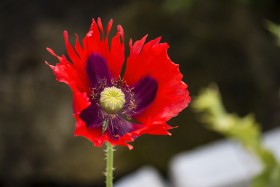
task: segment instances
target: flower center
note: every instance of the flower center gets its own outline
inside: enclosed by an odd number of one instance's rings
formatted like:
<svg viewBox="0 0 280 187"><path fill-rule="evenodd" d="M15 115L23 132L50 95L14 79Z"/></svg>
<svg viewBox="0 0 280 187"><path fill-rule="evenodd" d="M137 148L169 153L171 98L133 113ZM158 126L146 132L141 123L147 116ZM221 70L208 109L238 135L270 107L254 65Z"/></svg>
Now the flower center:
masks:
<svg viewBox="0 0 280 187"><path fill-rule="evenodd" d="M100 104L103 110L107 112L107 113L114 114L119 112L123 107L125 103L125 95L122 90L113 86L111 87L106 87L100 94Z"/></svg>

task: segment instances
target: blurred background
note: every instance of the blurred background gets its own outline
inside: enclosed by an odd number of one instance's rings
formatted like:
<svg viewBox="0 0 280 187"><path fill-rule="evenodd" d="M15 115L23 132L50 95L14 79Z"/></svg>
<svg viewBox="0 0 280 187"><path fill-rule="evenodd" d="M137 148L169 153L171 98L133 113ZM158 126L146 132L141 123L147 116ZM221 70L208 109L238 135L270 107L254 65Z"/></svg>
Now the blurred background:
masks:
<svg viewBox="0 0 280 187"><path fill-rule="evenodd" d="M162 40L170 45L169 54L172 60L180 65L180 69L184 75L184 81L188 84L191 96L195 97L199 91L210 83L216 83L220 89L226 109L230 112L235 112L242 116L252 112L264 131L279 126L280 116L279 90L280 86L280 49L276 44L275 37L267 30L267 20L280 24L280 1L276 0L159 0L152 1L148 0L119 1L109 0L58 1L53 0L1 0L0 5L0 104L0 186L103 186L104 177L103 173L105 166L103 148L94 148L90 142L83 138L73 136L74 122L72 115L72 98L71 91L66 85L56 82L53 74L43 61L54 64L58 61L45 50L46 46L52 48L59 54L65 53L63 31L68 30L72 43L76 32L82 39L89 29L92 18L102 17L104 26L113 17L115 33L117 23L124 27L126 48L129 39L137 40L148 33L148 40L162 35ZM167 178L169 159L176 154L221 138L218 134L207 130L200 124L196 114L189 107L168 123L172 125L179 125L179 129L172 130L172 136L143 136L133 143L134 149L130 151L123 147L118 147L115 156L116 180L144 165L152 165Z"/></svg>

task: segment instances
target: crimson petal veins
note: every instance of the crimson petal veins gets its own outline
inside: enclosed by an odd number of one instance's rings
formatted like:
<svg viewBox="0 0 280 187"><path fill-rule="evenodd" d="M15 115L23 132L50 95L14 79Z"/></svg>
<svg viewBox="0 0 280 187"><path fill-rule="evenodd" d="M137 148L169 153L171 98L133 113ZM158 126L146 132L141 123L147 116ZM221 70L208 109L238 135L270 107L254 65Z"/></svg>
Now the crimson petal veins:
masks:
<svg viewBox="0 0 280 187"><path fill-rule="evenodd" d="M76 34L76 41L73 49L68 40L68 34L66 30L64 33L64 38L70 62L64 55L60 56L56 55L54 51L48 48L49 52L58 58L59 63L54 66L46 62L52 69L58 81L63 82L69 85L73 93L73 108L74 116L77 122L76 125L75 135L85 137L92 141L95 146L100 146L105 142L109 142L113 145L121 145L133 148L128 143L143 134L170 135L168 131L173 128L165 123L170 119L175 116L187 106L191 99L186 84L182 82L182 75L179 70L178 65L173 63L169 58L167 53L168 43L160 43L160 37L145 43L147 35L134 43L130 39L129 46L130 52L129 56L125 59L124 50L124 32L120 25L117 26L117 33L109 42L108 35L112 26L112 20L108 23L106 33L104 31L102 23L99 17L96 22L93 18L91 28L84 38L81 45Z"/></svg>

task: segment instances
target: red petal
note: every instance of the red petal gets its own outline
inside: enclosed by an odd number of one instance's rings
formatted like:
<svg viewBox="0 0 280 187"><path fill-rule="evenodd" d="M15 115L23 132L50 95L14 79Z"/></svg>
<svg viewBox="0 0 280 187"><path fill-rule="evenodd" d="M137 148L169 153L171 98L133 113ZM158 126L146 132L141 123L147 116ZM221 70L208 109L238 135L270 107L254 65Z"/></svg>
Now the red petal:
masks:
<svg viewBox="0 0 280 187"><path fill-rule="evenodd" d="M146 125L148 129L145 130L141 133L162 134L166 133L170 128L164 123L175 116L186 107L187 107L190 100L189 92L188 92L186 84L182 82L182 75L179 70L178 65L173 63L169 58L167 53L168 45L167 43L158 43L160 38L151 41L144 45L142 44L145 40L146 36L132 45L130 45L130 50L131 52L127 62L127 66L126 71L124 78L129 85L133 85L142 77L147 76L151 76L157 81L158 85L158 89L156 97L152 104L141 114L136 118L140 121ZM161 124L164 128L160 129Z"/></svg>
<svg viewBox="0 0 280 187"><path fill-rule="evenodd" d="M108 39L108 34L109 34L112 27L113 21L112 19L111 19L108 24L107 27L107 37Z"/></svg>
<svg viewBox="0 0 280 187"><path fill-rule="evenodd" d="M95 146L100 147L104 142L105 140L103 135L102 137L102 131L101 129L87 128L87 127L84 121L80 119L79 115L75 114L74 115L74 116L77 122L76 121L76 126L75 133L74 131L75 136L82 136L92 141Z"/></svg>
<svg viewBox="0 0 280 187"><path fill-rule="evenodd" d="M84 65L80 58L69 42L68 38L68 34L67 31L64 31L64 38L66 47L68 54L68 55L70 58L70 59L75 67L80 68L84 67Z"/></svg>
<svg viewBox="0 0 280 187"><path fill-rule="evenodd" d="M130 55L132 56L136 55L140 53L142 49L148 35L145 35L142 39L137 41L133 44L132 45L132 41L131 39L129 45L130 49Z"/></svg>
<svg viewBox="0 0 280 187"><path fill-rule="evenodd" d="M119 77L125 57L124 50L125 50L123 40L124 42L124 34L123 29L119 24L117 27L118 30L117 33L112 39L110 50L107 60L109 69L111 73L115 78Z"/></svg>
<svg viewBox="0 0 280 187"><path fill-rule="evenodd" d="M56 66L50 65L47 61L46 63L53 71L56 77L57 81L66 83L72 89L73 95L73 110L78 113L88 107L90 103L88 99L87 94L89 90L88 83L89 82L82 77L80 75L70 62L68 62L64 56L60 57L55 54L52 50L48 49L49 51L59 59L60 63L56 64Z"/></svg>
<svg viewBox="0 0 280 187"><path fill-rule="evenodd" d="M123 40L124 42L124 33L122 28L119 24L117 27L118 30L116 34L112 39L111 44L109 49L109 40L108 42L109 33L111 29L113 21L111 19L107 26L107 31L105 39L99 39L104 35L103 30L101 19L98 19L98 23L97 25L94 19L93 20L90 30L84 39L83 38L84 51L86 55L85 59L87 59L90 54L94 52L99 54L104 57L107 61L108 66L111 73L115 78L119 77L120 72L125 58Z"/></svg>
<svg viewBox="0 0 280 187"><path fill-rule="evenodd" d="M83 45L86 56L87 57L93 52L100 53L98 54L104 55L105 51L104 53L105 47L103 39L102 41L101 38L102 34L104 34L99 31L99 28L97 24L94 19L92 19L92 23L90 29L83 40Z"/></svg>
<svg viewBox="0 0 280 187"><path fill-rule="evenodd" d="M73 90L73 109L74 113L79 114L80 114L80 112L87 108L90 104L90 102L86 92L80 92L76 90Z"/></svg>
<svg viewBox="0 0 280 187"><path fill-rule="evenodd" d="M101 33L104 33L103 26L101 20L101 19L102 18L98 17L97 21L99 29L100 29Z"/></svg>

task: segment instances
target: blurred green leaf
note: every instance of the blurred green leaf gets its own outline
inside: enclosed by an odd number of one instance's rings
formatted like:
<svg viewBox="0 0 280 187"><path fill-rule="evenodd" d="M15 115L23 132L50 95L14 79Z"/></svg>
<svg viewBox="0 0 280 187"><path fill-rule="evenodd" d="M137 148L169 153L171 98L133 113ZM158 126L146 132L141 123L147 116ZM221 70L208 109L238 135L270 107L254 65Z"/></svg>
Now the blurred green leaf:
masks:
<svg viewBox="0 0 280 187"><path fill-rule="evenodd" d="M192 106L198 112L202 112L201 119L205 124L206 128L208 128L221 134L227 137L235 140L241 143L244 147L255 155L262 162L263 166L263 171L253 180L252 185L254 187L279 187L280 181L280 166L277 162L273 154L262 145L261 140L261 133L259 128L259 124L254 119L253 115L248 115L242 118L234 114L229 114L224 108L222 103L220 94L217 87L212 86L202 91L196 99L194 99Z"/></svg>
<svg viewBox="0 0 280 187"><path fill-rule="evenodd" d="M266 26L267 28L276 38L277 45L280 46L280 25L278 25L270 21L266 21Z"/></svg>
<svg viewBox="0 0 280 187"><path fill-rule="evenodd" d="M264 170L261 174L256 177L255 178L252 184L253 187L279 187L280 181L280 166L278 165L275 166L277 167L272 167L274 168Z"/></svg>

